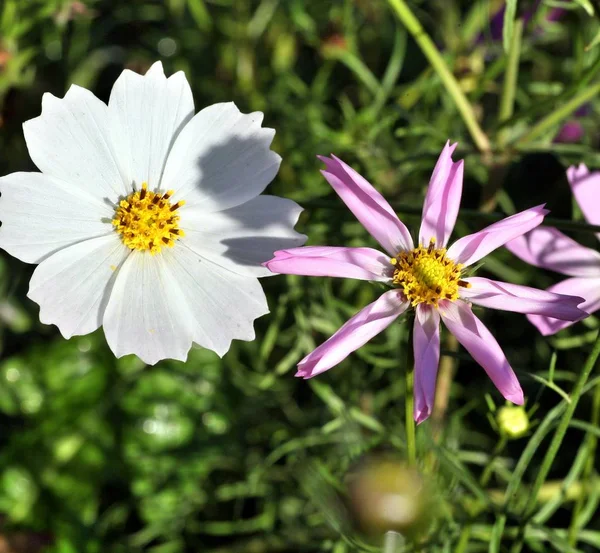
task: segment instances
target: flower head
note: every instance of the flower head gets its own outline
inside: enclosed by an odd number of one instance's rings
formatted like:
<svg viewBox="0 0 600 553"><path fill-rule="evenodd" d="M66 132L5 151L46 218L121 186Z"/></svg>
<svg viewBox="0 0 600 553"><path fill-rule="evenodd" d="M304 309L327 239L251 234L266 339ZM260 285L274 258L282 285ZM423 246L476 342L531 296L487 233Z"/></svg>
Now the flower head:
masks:
<svg viewBox="0 0 600 553"><path fill-rule="evenodd" d="M299 362L297 376L310 378L331 368L388 326L411 306L415 311L413 341L415 360L415 418L419 423L429 417L433 405L440 350L440 320L484 369L505 398L517 404L523 404L523 392L512 369L495 339L471 309L471 304L517 312L551 316L571 321L586 315L576 307L583 299L467 275L464 270L507 242L538 226L547 212L541 205L499 221L476 233L461 238L447 248L447 243L456 221L462 192L463 161L453 162L452 154L456 146L447 143L434 169L425 199L418 244L414 244L409 232L380 193L353 169L335 156L321 158L326 166L323 175L357 218L387 253L375 249L313 246L277 251L274 258L265 265L276 273L355 278L387 283L391 289L350 319L331 338Z"/></svg>
<svg viewBox="0 0 600 553"><path fill-rule="evenodd" d="M578 307L590 314L600 309L600 252L581 245L555 228L541 226L536 229L507 243L506 248L529 264L561 273L570 277L549 287L549 292L581 296L585 301ZM590 172L586 166L582 164L578 166L571 166L567 171L567 177L574 196L587 222L593 225L600 225L600 208L598 204L598 196L600 192L600 172ZM532 314L527 317L543 335L551 335L575 322L541 314ZM600 240L600 232L595 235Z"/></svg>
<svg viewBox="0 0 600 553"><path fill-rule="evenodd" d="M31 157L42 173L16 173L0 178L0 247L25 262L39 264L32 276L28 296L40 305L40 321L56 325L66 338L91 332L103 325L108 344L117 356L133 353L151 365L164 358L185 359L193 341L222 355L230 348L231 339L252 340L254 319L268 312L265 296L257 278L271 274L261 265L277 248L301 245L306 238L292 230L301 210L293 201L260 194L279 171L280 157L269 148L275 131L261 127L262 113L241 114L233 103L214 104L195 115L190 85L181 71L166 79L159 61L143 77L126 69L116 81L107 106L87 90L73 85L62 100L45 93L40 116L24 123L25 138Z"/></svg>

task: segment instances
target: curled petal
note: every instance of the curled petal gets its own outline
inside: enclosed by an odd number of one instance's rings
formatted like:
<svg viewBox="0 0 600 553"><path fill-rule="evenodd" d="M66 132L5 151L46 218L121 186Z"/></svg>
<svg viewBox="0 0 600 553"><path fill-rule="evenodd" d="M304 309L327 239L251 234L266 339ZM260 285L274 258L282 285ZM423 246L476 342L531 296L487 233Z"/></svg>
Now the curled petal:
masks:
<svg viewBox="0 0 600 553"><path fill-rule="evenodd" d="M330 157L318 156L326 165L326 169L322 173L330 184L363 226L381 245L392 257L402 251L413 249L413 242L407 228L399 219L388 203L383 197L368 181L346 164L335 156Z"/></svg>
<svg viewBox="0 0 600 553"><path fill-rule="evenodd" d="M480 277L471 277L463 280L471 284L471 288L461 288L461 297L479 305L490 308L511 311L519 313L542 315L573 322L586 317L587 313L576 307L584 301L583 297L559 294L520 285L511 284Z"/></svg>
<svg viewBox="0 0 600 553"><path fill-rule="evenodd" d="M528 233L508 242L505 246L512 253L530 265L554 271L571 276L592 277L596 276L600 277L600 253L589 248L583 246L556 229L551 227L540 226Z"/></svg>
<svg viewBox="0 0 600 553"><path fill-rule="evenodd" d="M451 156L457 145L447 142L436 164L429 185L424 203L422 221L419 236L420 243L427 246L433 237L438 248L445 247L454 227L460 204L462 192L464 165L463 160L454 163Z"/></svg>
<svg viewBox="0 0 600 553"><path fill-rule="evenodd" d="M414 419L418 424L430 417L434 404L437 374L440 354L440 332L439 328L440 318L438 310L431 306L423 304L419 304L416 309L414 325L413 341L415 365L414 376L414 394L415 398L414 409Z"/></svg>
<svg viewBox="0 0 600 553"><path fill-rule="evenodd" d="M473 264L491 252L517 237L538 226L549 211L545 209L540 205L501 220L487 227L480 231L457 240L448 250L448 256L455 261L466 266Z"/></svg>
<svg viewBox="0 0 600 553"><path fill-rule="evenodd" d="M548 288L548 292L564 294L576 294L584 298L584 302L579 305L579 309L591 314L600 309L600 277L594 278L586 278L577 277L567 279ZM539 330L542 335L546 336L554 334L560 330L572 325L575 321L566 321L555 318L547 317L539 315L528 315L528 320Z"/></svg>
<svg viewBox="0 0 600 553"><path fill-rule="evenodd" d="M331 368L339 363L351 353L359 348L390 325L394 320L408 308L409 303L403 300L400 293L396 290L390 290L382 295L379 299L365 307L349 320L331 337L303 359L298 365L296 376L307 379L317 375Z"/></svg>
<svg viewBox="0 0 600 553"><path fill-rule="evenodd" d="M366 248L308 246L277 251L274 258L264 264L274 273L351 278L373 281L386 281L390 279L393 267L390 263L388 257L374 249Z"/></svg>
<svg viewBox="0 0 600 553"><path fill-rule="evenodd" d="M583 163L578 166L572 166L567 169L567 177L574 196L586 219L591 225L600 225L600 207L598 203L598 197L600 193L600 172L590 172ZM600 238L600 233L595 234Z"/></svg>
<svg viewBox="0 0 600 553"><path fill-rule="evenodd" d="M524 404L524 399L522 389L514 372L497 342L487 328L476 316L464 301L459 300L454 302L444 301L440 302L440 314L444 323L450 331L472 356L476 362L482 366L496 387L507 400L519 405Z"/></svg>

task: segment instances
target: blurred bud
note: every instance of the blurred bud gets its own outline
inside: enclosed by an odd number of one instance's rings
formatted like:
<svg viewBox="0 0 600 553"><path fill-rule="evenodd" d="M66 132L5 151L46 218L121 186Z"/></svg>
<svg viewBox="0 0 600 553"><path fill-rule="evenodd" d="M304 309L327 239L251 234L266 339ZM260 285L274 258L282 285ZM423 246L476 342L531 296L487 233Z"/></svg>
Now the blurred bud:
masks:
<svg viewBox="0 0 600 553"><path fill-rule="evenodd" d="M433 504L431 491L424 481L419 471L406 465L403 461L387 458L375 458L362 463L348 475L349 507L358 526L367 534L383 536L387 531L395 531L408 538L421 534L426 530L432 518Z"/></svg>
<svg viewBox="0 0 600 553"><path fill-rule="evenodd" d="M501 433L510 438L518 438L524 435L529 428L529 418L523 406L515 406L511 405L501 407L497 413L497 422Z"/></svg>
<svg viewBox="0 0 600 553"><path fill-rule="evenodd" d="M337 58L348 49L348 45L344 35L337 33L332 33L322 40L320 51L322 56L327 59Z"/></svg>

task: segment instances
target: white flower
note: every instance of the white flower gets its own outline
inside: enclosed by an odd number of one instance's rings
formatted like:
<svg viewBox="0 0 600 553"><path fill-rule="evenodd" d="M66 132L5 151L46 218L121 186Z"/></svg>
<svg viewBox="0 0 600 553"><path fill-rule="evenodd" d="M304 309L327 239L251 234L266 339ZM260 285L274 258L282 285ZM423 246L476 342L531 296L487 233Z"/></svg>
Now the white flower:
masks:
<svg viewBox="0 0 600 553"><path fill-rule="evenodd" d="M269 312L258 278L271 273L260 264L271 258L274 251L302 244L306 238L292 230L302 208L288 199L259 195L276 174L282 158L269 149L275 130L261 127L263 113L241 114L233 103L214 104L195 115L191 89L182 71L167 79L159 61L143 77L126 69L113 86L108 106L87 90L73 85L62 100L45 93L42 102L42 115L23 124L29 154L42 173L16 173L0 178L0 246L22 261L39 264L32 276L28 296L40 305L40 321L57 326L65 338L88 333L103 325L108 344L117 357L133 353L151 365L164 358L185 359L193 341L223 356L233 339L254 340L253 320Z"/></svg>

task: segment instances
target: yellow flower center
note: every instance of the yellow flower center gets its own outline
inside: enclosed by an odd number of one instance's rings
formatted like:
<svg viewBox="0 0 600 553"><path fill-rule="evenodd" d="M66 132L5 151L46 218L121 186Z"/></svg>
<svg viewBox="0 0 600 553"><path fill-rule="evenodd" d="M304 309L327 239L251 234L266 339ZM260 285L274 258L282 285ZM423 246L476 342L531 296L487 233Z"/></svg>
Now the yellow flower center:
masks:
<svg viewBox="0 0 600 553"><path fill-rule="evenodd" d="M159 252L163 246L172 247L178 238L184 236L184 232L178 227L180 217L174 212L186 202L181 200L173 204L169 200L175 191L170 190L162 194L148 191L147 183L143 183L141 190L134 192L121 201L116 209L112 224L126 246L133 250L148 251L153 255Z"/></svg>
<svg viewBox="0 0 600 553"><path fill-rule="evenodd" d="M469 283L461 280L462 265L445 257L446 249L435 249L433 239L428 248L420 246L410 251L400 253L390 261L395 268L393 275L393 284L399 286L408 300L415 306L420 303L425 303L437 307L439 300L444 299L453 301L459 298L459 287L470 287Z"/></svg>

